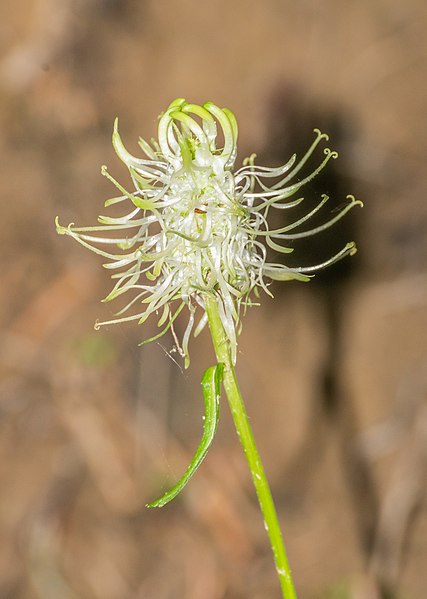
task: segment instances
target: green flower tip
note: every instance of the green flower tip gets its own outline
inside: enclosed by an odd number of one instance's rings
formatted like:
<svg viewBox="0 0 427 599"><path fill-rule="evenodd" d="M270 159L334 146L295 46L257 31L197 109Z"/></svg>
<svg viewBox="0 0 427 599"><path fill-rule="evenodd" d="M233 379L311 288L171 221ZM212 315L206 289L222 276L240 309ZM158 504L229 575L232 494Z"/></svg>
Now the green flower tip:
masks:
<svg viewBox="0 0 427 599"><path fill-rule="evenodd" d="M363 204L350 195L346 206L319 226L311 228L305 225L328 201L326 194L301 217L277 229L270 229L267 218L270 209L287 210L303 202L304 197L293 197L338 155L326 147L323 159L304 177L297 176L319 145L329 137L316 129L314 142L298 162L295 155L283 166L272 168L255 164L255 154L244 160L242 168L234 169L237 150L238 126L233 112L209 102L202 105L191 104L180 98L172 102L159 119L157 140L139 140L139 145L145 157L135 157L127 151L120 136L117 118L114 123L112 142L118 157L128 168L133 187L131 192L116 181L103 165L101 172L119 189L119 195L105 202L105 206L119 203L128 208L121 217L99 216L97 225L90 227L61 226L56 218L57 233L71 237L107 260L104 267L112 271L114 286L104 301L109 301L125 294L133 296L113 320L95 324L97 328L103 325L126 321L144 322L152 313L157 315L160 332L148 341L157 339L170 329L184 307L188 308L189 319L178 349L189 365L188 343L192 332L196 337L207 324L205 305L207 297L215 297L234 359L242 308L255 305L252 298L261 289L271 295L268 288L271 281L308 280L317 271L356 251L355 243L349 243L339 252L321 264L291 268L281 261L272 262L267 258L268 248L273 257L294 251L286 244L296 239L312 236L332 226L355 206ZM196 324L196 312L202 312ZM128 314L136 306L135 313Z"/></svg>

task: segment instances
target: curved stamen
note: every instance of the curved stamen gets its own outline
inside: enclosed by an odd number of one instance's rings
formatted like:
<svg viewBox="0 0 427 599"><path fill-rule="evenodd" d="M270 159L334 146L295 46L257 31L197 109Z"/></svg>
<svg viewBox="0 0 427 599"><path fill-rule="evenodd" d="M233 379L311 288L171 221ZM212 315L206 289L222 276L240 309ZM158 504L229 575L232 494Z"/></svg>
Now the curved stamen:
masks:
<svg viewBox="0 0 427 599"><path fill-rule="evenodd" d="M353 196L348 196L352 201L346 206L333 218L319 226L309 230L289 235L285 234L278 234L272 235L278 239L289 239L287 240L303 238L315 235L329 228L342 218L345 214L355 206L363 206L363 204L360 200L356 200Z"/></svg>
<svg viewBox="0 0 427 599"><path fill-rule="evenodd" d="M295 269L300 273L314 272L329 266L337 262L347 255L351 256L355 254L357 250L355 242L349 242L346 246L331 258L319 264L313 266L307 267L300 267Z"/></svg>

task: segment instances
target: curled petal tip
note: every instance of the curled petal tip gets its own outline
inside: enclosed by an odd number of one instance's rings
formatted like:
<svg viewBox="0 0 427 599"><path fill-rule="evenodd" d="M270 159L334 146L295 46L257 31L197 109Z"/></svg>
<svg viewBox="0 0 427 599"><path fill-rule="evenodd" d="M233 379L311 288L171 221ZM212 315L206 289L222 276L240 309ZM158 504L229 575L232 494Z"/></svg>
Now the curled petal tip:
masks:
<svg viewBox="0 0 427 599"><path fill-rule="evenodd" d="M55 222L56 232L61 235L62 235L66 234L66 230L63 226L59 224L59 218L57 215L55 218Z"/></svg>
<svg viewBox="0 0 427 599"><path fill-rule="evenodd" d="M329 148L325 148L324 153L328 158L333 159L337 159L339 155L338 152Z"/></svg>
<svg viewBox="0 0 427 599"><path fill-rule="evenodd" d="M352 256L357 253L357 247L355 242L349 242L346 247L346 249L348 253L349 256Z"/></svg>
<svg viewBox="0 0 427 599"><path fill-rule="evenodd" d="M320 139L324 139L325 141L329 141L329 135L325 133L322 133L319 128L314 128L313 131L318 137L320 141Z"/></svg>
<svg viewBox="0 0 427 599"><path fill-rule="evenodd" d="M67 227L65 227L59 224L59 219L57 216L55 219L56 230L58 234L63 235L73 235L72 227L74 226L74 222L70 223Z"/></svg>
<svg viewBox="0 0 427 599"><path fill-rule="evenodd" d="M177 109L183 107L186 103L186 102L185 98L178 98L174 100L173 100L168 107L167 111Z"/></svg>
<svg viewBox="0 0 427 599"><path fill-rule="evenodd" d="M357 199L356 198L354 195L347 195L347 199L349 199L354 206L359 206L363 208L364 207L364 203L361 200Z"/></svg>

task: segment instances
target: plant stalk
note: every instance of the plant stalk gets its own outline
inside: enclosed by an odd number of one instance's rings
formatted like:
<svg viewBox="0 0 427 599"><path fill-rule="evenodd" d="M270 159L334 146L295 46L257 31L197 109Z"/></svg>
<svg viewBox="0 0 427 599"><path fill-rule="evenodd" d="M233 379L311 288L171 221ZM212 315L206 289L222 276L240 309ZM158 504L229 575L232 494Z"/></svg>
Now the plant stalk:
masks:
<svg viewBox="0 0 427 599"><path fill-rule="evenodd" d="M229 345L220 316L216 298L211 296L205 298L205 306L214 347L218 363L224 363L223 383L231 410L237 434L239 438L247 460L270 542L281 587L283 599L297 599L285 548L274 503L268 483L249 422L244 402L239 387L230 354Z"/></svg>

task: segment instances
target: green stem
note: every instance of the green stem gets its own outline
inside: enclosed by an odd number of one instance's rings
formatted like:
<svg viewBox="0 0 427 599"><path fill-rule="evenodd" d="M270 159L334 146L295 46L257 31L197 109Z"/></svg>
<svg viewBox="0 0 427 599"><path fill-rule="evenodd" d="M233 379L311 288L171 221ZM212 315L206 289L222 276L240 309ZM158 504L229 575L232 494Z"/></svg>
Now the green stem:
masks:
<svg viewBox="0 0 427 599"><path fill-rule="evenodd" d="M248 419L243 399L239 388L229 350L229 345L220 316L216 298L210 296L205 299L206 311L212 338L218 362L224 364L223 382L231 410L236 430L244 450L251 474L273 553L277 573L279 577L282 593L284 599L296 599L296 594L275 507L269 486Z"/></svg>

